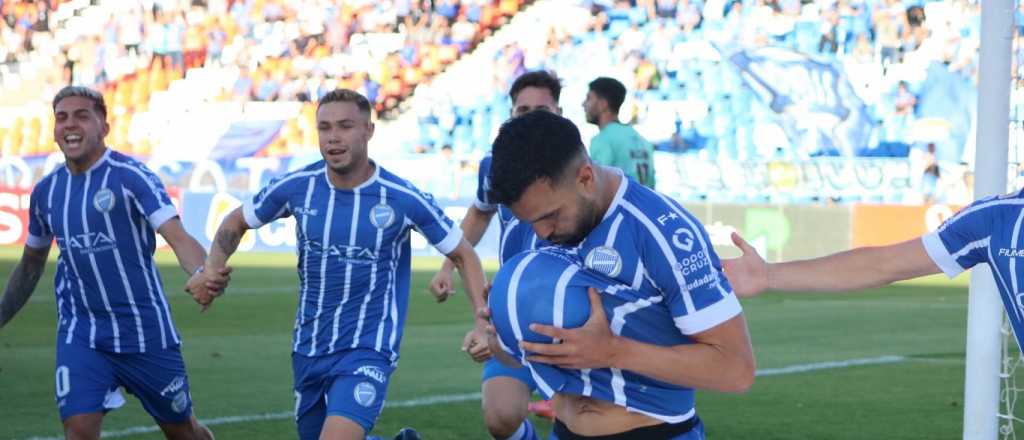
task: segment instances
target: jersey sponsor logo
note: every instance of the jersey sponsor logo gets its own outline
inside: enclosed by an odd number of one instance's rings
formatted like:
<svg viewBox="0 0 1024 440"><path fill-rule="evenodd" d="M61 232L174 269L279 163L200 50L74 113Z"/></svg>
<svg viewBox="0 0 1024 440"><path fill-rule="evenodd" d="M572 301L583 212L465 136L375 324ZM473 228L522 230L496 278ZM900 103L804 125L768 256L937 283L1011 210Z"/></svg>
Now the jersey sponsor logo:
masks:
<svg viewBox="0 0 1024 440"><path fill-rule="evenodd" d="M718 283L718 275L716 271L712 271L700 278L690 282L685 285L685 289L688 291L694 290L706 285L714 285Z"/></svg>
<svg viewBox="0 0 1024 440"><path fill-rule="evenodd" d="M585 266L589 269L599 272L613 278L618 276L621 272L623 263L620 254L614 248L607 246L600 246L591 250L585 259Z"/></svg>
<svg viewBox="0 0 1024 440"><path fill-rule="evenodd" d="M374 386L368 382L361 382L354 387L353 396L356 402L365 407L371 406L374 402L376 398L376 390Z"/></svg>
<svg viewBox="0 0 1024 440"><path fill-rule="evenodd" d="M1000 248L998 252L998 256L1009 257L1024 257L1024 249L1016 249Z"/></svg>
<svg viewBox="0 0 1024 440"><path fill-rule="evenodd" d="M673 233L672 242L675 247L684 251L689 252L693 250L695 236L693 232L686 228L679 228Z"/></svg>
<svg viewBox="0 0 1024 440"><path fill-rule="evenodd" d="M102 232L92 232L88 233L75 234L67 237L57 237L58 246L63 248L76 250L83 253L95 253L110 250L116 247L116 243L110 235Z"/></svg>
<svg viewBox="0 0 1024 440"><path fill-rule="evenodd" d="M318 215L318 211L316 208L302 207L297 207L293 209L294 213L307 216L313 217Z"/></svg>
<svg viewBox="0 0 1024 440"><path fill-rule="evenodd" d="M679 214L678 216L675 212L669 212L671 213L659 215L656 220L663 226L665 226L668 221L671 220L675 220L679 218Z"/></svg>
<svg viewBox="0 0 1024 440"><path fill-rule="evenodd" d="M332 257L336 257L345 262L367 264L375 262L378 258L378 254L371 249L358 246L352 246L340 244L332 245L325 247L320 243L313 240L303 239L302 243L305 250L310 253L324 255Z"/></svg>
<svg viewBox="0 0 1024 440"><path fill-rule="evenodd" d="M377 228L384 229L388 227L394 222L396 215L394 209L385 203L380 203L371 208L370 213L370 223L377 227Z"/></svg>
<svg viewBox="0 0 1024 440"><path fill-rule="evenodd" d="M187 392L181 389L175 396L171 404L171 408L174 412L181 413L185 411L188 407L189 397Z"/></svg>
<svg viewBox="0 0 1024 440"><path fill-rule="evenodd" d="M93 205L96 210L105 213L109 212L114 208L116 201L114 194L109 188L103 188L98 190L93 199Z"/></svg>
<svg viewBox="0 0 1024 440"><path fill-rule="evenodd" d="M707 266L708 266L709 260L703 250L700 251L678 261L675 265L675 270L682 272L684 277L693 274Z"/></svg>
<svg viewBox="0 0 1024 440"><path fill-rule="evenodd" d="M161 396L165 396L176 392L177 391L181 390L185 383L185 376L176 376L160 393Z"/></svg>
<svg viewBox="0 0 1024 440"><path fill-rule="evenodd" d="M386 381L385 375L382 369L375 366L365 365L358 368L355 372L355 374L363 375L371 378L382 384Z"/></svg>

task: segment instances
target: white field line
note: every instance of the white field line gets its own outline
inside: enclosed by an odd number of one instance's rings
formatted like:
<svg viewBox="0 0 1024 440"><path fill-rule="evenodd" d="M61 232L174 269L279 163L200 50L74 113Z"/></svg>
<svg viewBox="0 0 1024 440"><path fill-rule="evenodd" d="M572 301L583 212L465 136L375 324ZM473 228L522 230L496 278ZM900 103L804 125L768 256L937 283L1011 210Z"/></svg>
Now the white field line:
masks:
<svg viewBox="0 0 1024 440"><path fill-rule="evenodd" d="M861 366L899 363L909 360L903 356L888 355L878 357L800 364L783 367L758 370L755 376L773 376ZM472 393L440 395L385 403L385 408L401 408L425 406L479 400L482 395L478 392ZM211 426L259 421L280 420L291 419L295 416L291 410L281 412L220 417L200 420L205 426ZM159 428L155 425L130 427L118 430L102 432L101 438L114 438L146 433L158 432ZM63 436L34 436L24 440L64 440Z"/></svg>

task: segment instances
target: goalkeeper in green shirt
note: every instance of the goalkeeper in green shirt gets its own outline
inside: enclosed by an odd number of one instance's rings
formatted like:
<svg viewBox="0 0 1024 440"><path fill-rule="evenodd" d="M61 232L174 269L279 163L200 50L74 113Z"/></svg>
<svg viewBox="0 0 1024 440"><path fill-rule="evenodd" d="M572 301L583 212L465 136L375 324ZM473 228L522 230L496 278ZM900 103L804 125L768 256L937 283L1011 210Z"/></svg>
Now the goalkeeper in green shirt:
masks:
<svg viewBox="0 0 1024 440"><path fill-rule="evenodd" d="M587 96L583 104L587 122L599 126L600 132L591 139L589 154L592 160L597 163L622 169L626 175L651 188L655 187L655 171L653 165L653 145L641 136L633 127L619 122L619 110L626 97L626 87L620 82L612 78L600 77L590 82Z"/></svg>

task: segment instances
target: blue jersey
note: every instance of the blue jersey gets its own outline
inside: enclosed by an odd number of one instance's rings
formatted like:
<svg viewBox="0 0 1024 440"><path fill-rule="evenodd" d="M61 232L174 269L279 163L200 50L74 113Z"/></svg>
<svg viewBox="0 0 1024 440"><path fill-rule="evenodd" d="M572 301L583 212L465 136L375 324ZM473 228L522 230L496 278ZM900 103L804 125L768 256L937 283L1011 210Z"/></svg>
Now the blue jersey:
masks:
<svg viewBox="0 0 1024 440"><path fill-rule="evenodd" d="M539 323L564 328L575 328L583 325L589 317L590 307L587 288L592 286L602 292L602 303L614 332L642 342L663 346L673 346L692 342L676 327L674 314L667 298L649 297L601 274L583 267L582 260L571 250L549 247L517 254L495 276L489 299L493 322L503 349L530 369L539 390L548 398L557 393L588 396L615 404L669 423L683 422L695 415L693 390L617 369L573 370L528 361L519 347L519 341L550 343L550 338L530 331L530 323Z"/></svg>
<svg viewBox="0 0 1024 440"><path fill-rule="evenodd" d="M658 299L670 312L679 331L686 335L698 333L711 328L741 313L741 308L722 270L720 260L711 245L707 232L697 219L674 200L620 174L621 180L619 188L603 219L575 249L587 268L606 275L638 292L643 297L652 300Z"/></svg>
<svg viewBox="0 0 1024 440"><path fill-rule="evenodd" d="M937 230L922 237L923 244L929 256L946 275L952 277L980 263L988 263L991 269L1002 300L1019 345L1021 346L1024 333L1024 294L1020 294L1024 277L1024 265L1017 260L1024 257L1024 236L1021 231L1024 220L1024 191L982 199L968 206L942 224Z"/></svg>
<svg viewBox="0 0 1024 440"><path fill-rule="evenodd" d="M158 177L142 164L123 154L109 150L86 172L73 176L66 167L60 167L43 178L32 191L30 202L29 234L25 245L36 248L48 247L55 237L60 252L54 281L58 315L58 341L118 353L139 353L155 348L165 349L180 344L165 297L160 276L154 263L155 231L165 222L178 215Z"/></svg>
<svg viewBox="0 0 1024 440"><path fill-rule="evenodd" d="M474 206L484 212L497 212L500 227L499 238L499 261L503 264L510 258L523 251L545 246L550 243L538 238L529 223L522 222L514 216L508 208L503 205L493 203L489 201L488 194L490 183L489 174L492 156L486 156L480 161L478 173L478 185Z"/></svg>
<svg viewBox="0 0 1024 440"><path fill-rule="evenodd" d="M318 162L279 177L243 205L244 220L254 229L279 218L294 216L296 223L300 301L296 316L293 352L307 356L317 356L352 348L365 348L377 351L397 362L408 300L410 277L410 230L416 229L443 254L450 254L460 242L463 233L443 213L430 196L419 191L408 182L376 165L373 177L354 189L337 189L328 180L325 161Z"/></svg>

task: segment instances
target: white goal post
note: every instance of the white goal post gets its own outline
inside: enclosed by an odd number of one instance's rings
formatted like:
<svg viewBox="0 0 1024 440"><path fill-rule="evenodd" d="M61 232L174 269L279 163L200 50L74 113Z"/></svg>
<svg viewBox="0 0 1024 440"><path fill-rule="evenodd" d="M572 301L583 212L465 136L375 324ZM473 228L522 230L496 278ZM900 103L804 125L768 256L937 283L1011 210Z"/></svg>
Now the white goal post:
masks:
<svg viewBox="0 0 1024 440"><path fill-rule="evenodd" d="M1015 0L981 0L981 31L978 86L977 131L975 155L975 198L1005 193L1007 188L1011 70L1012 45L1016 7ZM999 434L1000 378L1002 354L1002 339L1000 330L1003 310L988 266L978 266L972 272L969 302L966 353L964 422L963 440L996 440Z"/></svg>

